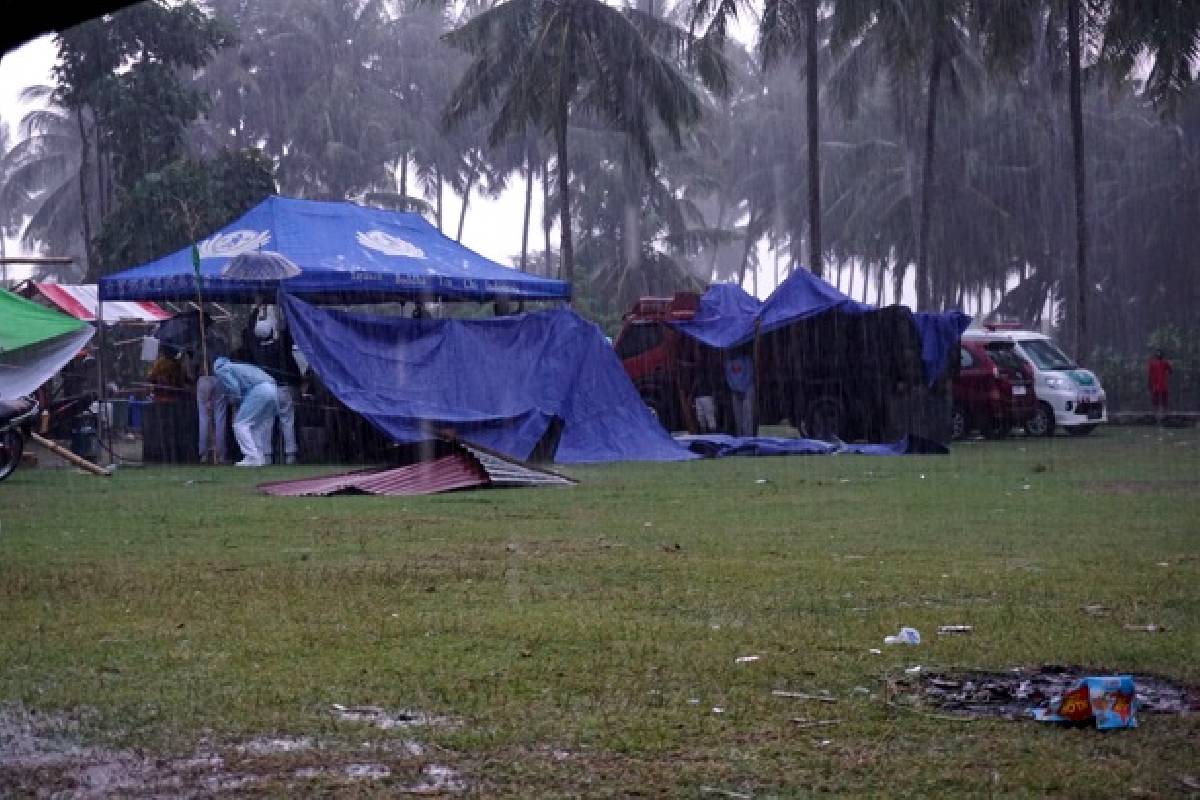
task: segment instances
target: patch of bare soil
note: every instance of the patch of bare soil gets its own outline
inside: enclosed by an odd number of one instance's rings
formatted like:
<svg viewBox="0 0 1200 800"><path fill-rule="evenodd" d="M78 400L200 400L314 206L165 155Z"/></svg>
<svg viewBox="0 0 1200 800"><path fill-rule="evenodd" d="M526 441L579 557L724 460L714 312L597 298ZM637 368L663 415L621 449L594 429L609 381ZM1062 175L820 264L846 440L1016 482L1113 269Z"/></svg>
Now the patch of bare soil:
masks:
<svg viewBox="0 0 1200 800"><path fill-rule="evenodd" d="M1047 703L1052 697L1063 694L1076 680L1088 676L1118 673L1086 668L1045 665L1037 668L1015 669L1005 672L921 673L914 677L894 682L894 688L898 693L922 703L956 715L1001 717L1013 719L1030 717L1031 710ZM1133 678L1137 694L1139 714L1175 714L1200 711L1200 688L1187 686L1156 676L1134 674Z"/></svg>
<svg viewBox="0 0 1200 800"><path fill-rule="evenodd" d="M17 704L0 704L0 796L21 796L86 800L116 796L140 798L196 798L258 790L281 791L298 796L315 790L376 783L389 792L408 795L450 795L466 792L467 782L454 767L428 761L425 746L412 740L352 743L309 737L260 737L244 742L219 745L202 740L188 756L168 757L137 750L120 750L82 744L81 724L90 714L41 714Z"/></svg>

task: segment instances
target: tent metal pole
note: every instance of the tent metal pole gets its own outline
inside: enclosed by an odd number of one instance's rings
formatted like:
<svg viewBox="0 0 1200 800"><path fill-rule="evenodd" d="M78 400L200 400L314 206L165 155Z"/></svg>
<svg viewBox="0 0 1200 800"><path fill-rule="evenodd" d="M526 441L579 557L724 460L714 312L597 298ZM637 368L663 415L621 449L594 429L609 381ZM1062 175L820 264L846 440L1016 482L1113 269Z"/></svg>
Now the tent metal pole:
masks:
<svg viewBox="0 0 1200 800"><path fill-rule="evenodd" d="M98 349L97 362L98 384L97 391L99 406L97 437L98 441L106 442L110 463L115 465L116 459L112 449L111 432L111 427L105 419L106 404L105 371L104 367L105 349L104 300L98 297L96 318L97 324Z"/></svg>
<svg viewBox="0 0 1200 800"><path fill-rule="evenodd" d="M753 435L758 437L759 429L759 415L758 410L761 404L761 387L762 381L760 336L760 320L756 319L754 332L753 355L753 386L754 394L752 412L752 419Z"/></svg>

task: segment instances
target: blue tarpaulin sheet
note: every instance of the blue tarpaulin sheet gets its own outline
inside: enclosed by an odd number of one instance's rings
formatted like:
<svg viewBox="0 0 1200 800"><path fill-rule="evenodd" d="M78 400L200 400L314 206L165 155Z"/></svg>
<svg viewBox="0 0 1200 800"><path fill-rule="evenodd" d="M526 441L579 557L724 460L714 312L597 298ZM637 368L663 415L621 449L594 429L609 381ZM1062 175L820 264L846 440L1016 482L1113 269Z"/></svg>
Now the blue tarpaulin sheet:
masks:
<svg viewBox="0 0 1200 800"><path fill-rule="evenodd" d="M678 329L712 347L728 349L752 340L756 334L766 334L791 324L829 312L860 315L878 311L876 307L858 302L807 270L798 268L762 303L731 284L713 284L700 300L698 312L694 320L673 323ZM922 343L922 361L925 378L931 384L944 373L952 345L971 322L970 317L958 311L941 313L918 312L912 316Z"/></svg>
<svg viewBox="0 0 1200 800"><path fill-rule="evenodd" d="M936 442L917 436L907 436L894 443L874 444L851 444L800 438L772 437L739 437L721 434L680 436L676 439L696 454L711 458L738 456L834 455L845 454L892 456L916 454L930 454L937 455L949 453L948 448Z"/></svg>
<svg viewBox="0 0 1200 800"><path fill-rule="evenodd" d="M198 243L202 295L208 301L250 302L257 296L273 297L278 288L310 300L346 303L362 303L395 300L566 300L571 296L569 283L531 275L495 263L443 235L420 215L359 206L348 202L322 202L272 196L241 217ZM196 299L196 280L190 246L150 263L101 278L98 291L102 300L144 300L187 301ZM301 268L301 274L278 283L224 279L219 273L236 256L259 250L279 252Z"/></svg>
<svg viewBox="0 0 1200 800"><path fill-rule="evenodd" d="M471 320L423 319L377 316L318 308L283 293L280 297L294 340L315 372L337 398L399 443L431 440L441 429L452 429L457 436L519 459L527 459L557 417L563 424L555 458L561 464L633 460L662 461L682 460L695 457L670 437L644 404L599 328L567 309L544 310L517 316Z"/></svg>

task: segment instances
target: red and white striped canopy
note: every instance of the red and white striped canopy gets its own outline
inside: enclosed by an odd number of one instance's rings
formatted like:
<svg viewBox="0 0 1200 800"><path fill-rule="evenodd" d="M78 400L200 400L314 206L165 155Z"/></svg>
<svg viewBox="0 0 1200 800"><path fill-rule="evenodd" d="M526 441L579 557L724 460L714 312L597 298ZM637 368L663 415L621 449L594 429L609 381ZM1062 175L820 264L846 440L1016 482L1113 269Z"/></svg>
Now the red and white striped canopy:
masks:
<svg viewBox="0 0 1200 800"><path fill-rule="evenodd" d="M95 323L98 300L97 284L69 285L53 283L34 283L37 291L62 311L78 319ZM109 301L104 304L104 321L109 324L113 324L125 321L144 322L159 322L173 315L153 302Z"/></svg>

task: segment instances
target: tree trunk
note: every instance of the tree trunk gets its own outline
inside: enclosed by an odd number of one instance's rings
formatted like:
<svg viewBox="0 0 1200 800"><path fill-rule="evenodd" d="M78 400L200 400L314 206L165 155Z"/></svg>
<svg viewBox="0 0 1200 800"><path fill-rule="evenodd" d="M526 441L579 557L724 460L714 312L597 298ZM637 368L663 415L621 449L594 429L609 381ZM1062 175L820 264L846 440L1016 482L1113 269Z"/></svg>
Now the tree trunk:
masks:
<svg viewBox="0 0 1200 800"><path fill-rule="evenodd" d="M878 281L876 289L876 298L875 303L876 307L883 307L883 298L885 278L885 261L881 260L879 264L879 268Z"/></svg>
<svg viewBox="0 0 1200 800"><path fill-rule="evenodd" d="M399 192L402 197L408 198L407 186L408 182L408 162L407 153L401 155L400 160L400 177Z"/></svg>
<svg viewBox="0 0 1200 800"><path fill-rule="evenodd" d="M461 243L469 202L470 194L474 180L474 176L470 176L467 181L464 192L462 205L458 224L456 241Z"/></svg>
<svg viewBox="0 0 1200 800"><path fill-rule="evenodd" d="M521 271L526 271L527 267L528 244L529 240L529 229L531 218L531 210L534 180L534 172L527 154L525 161L527 176L527 180L522 231L522 238L520 262Z"/></svg>
<svg viewBox="0 0 1200 800"><path fill-rule="evenodd" d="M560 211L560 255L559 278L571 284L574 277L574 268L573 245L571 231L569 174L569 164L567 144L567 110L565 98L561 98L558 123L555 127Z"/></svg>
<svg viewBox="0 0 1200 800"><path fill-rule="evenodd" d="M552 268L552 244L551 240L552 220L550 213L550 199L551 195L550 188L549 157L542 159L542 183L543 195L542 220L544 239L544 273L547 278L556 273Z"/></svg>
<svg viewBox="0 0 1200 800"><path fill-rule="evenodd" d="M443 231L443 183L440 171L440 168L435 170L436 180L436 221L439 232Z"/></svg>
<svg viewBox="0 0 1200 800"><path fill-rule="evenodd" d="M92 252L92 230L89 205L88 164L90 155L89 150L88 136L81 108L76 108L76 115L81 141L81 158L78 177L80 189L81 223L84 240L84 269L85 281L92 282L99 276L92 274L93 265Z"/></svg>
<svg viewBox="0 0 1200 800"><path fill-rule="evenodd" d="M747 270L754 241L753 231L755 222L753 214L753 209L747 223L743 252L739 267L738 276L738 285L744 288L744 284Z"/></svg>
<svg viewBox="0 0 1200 800"><path fill-rule="evenodd" d="M807 130L809 209L809 230L811 261L810 270L819 277L823 276L823 247L821 227L820 172L820 156L819 152L820 134L819 103L817 15L819 0L807 0L805 7L807 90Z"/></svg>
<svg viewBox="0 0 1200 800"><path fill-rule="evenodd" d="M1088 278L1087 245L1086 192L1084 126L1082 106L1081 43L1080 0L1068 0L1068 39L1070 76L1069 81L1070 108L1073 151L1076 245L1076 301L1074 335L1074 347L1076 358L1080 360L1086 359L1088 346L1087 311Z"/></svg>
<svg viewBox="0 0 1200 800"><path fill-rule="evenodd" d="M852 259L849 266L849 273L848 282L846 293L848 297L853 298L854 294L856 274L857 272L856 267Z"/></svg>
<svg viewBox="0 0 1200 800"><path fill-rule="evenodd" d="M921 179L921 193L916 276L917 310L929 310L932 299L932 277L929 271L928 257L929 249L929 234L931 222L931 206L933 197L934 167L938 99L944 62L943 48L938 38L941 33L935 32L928 82L927 104Z"/></svg>
<svg viewBox="0 0 1200 800"><path fill-rule="evenodd" d="M861 290L861 302L865 304L867 302L869 287L869 279L870 265L867 261L863 266L863 280Z"/></svg>

